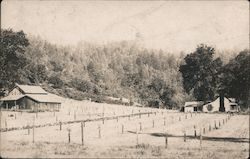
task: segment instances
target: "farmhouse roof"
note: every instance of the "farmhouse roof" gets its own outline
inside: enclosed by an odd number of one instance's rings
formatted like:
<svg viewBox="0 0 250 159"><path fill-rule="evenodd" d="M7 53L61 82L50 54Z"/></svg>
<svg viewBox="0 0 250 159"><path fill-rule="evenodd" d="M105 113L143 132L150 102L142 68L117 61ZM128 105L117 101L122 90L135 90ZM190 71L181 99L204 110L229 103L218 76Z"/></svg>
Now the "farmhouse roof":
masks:
<svg viewBox="0 0 250 159"><path fill-rule="evenodd" d="M25 96L26 95L10 95L5 97L1 99L0 100L1 101L12 101L17 100Z"/></svg>
<svg viewBox="0 0 250 159"><path fill-rule="evenodd" d="M61 103L61 101L56 95L50 94L27 94L25 95L10 95L5 97L1 99L0 100L1 101L15 101L21 99L23 97L28 97L36 101L36 102L43 103L59 103L57 104Z"/></svg>
<svg viewBox="0 0 250 159"><path fill-rule="evenodd" d="M34 86L26 85L22 85L16 84L17 88L18 86L20 90L21 89L25 94L47 94L47 93L44 89L39 86Z"/></svg>
<svg viewBox="0 0 250 159"><path fill-rule="evenodd" d="M228 98L230 102L235 103L236 103L236 99L234 98Z"/></svg>
<svg viewBox="0 0 250 159"><path fill-rule="evenodd" d="M185 107L197 107L201 105L203 103L199 101L192 101L190 102L185 102L184 108Z"/></svg>
<svg viewBox="0 0 250 159"><path fill-rule="evenodd" d="M43 103L61 103L60 99L55 95L51 94L44 95L40 94L42 95L38 94L26 94L26 96L38 102Z"/></svg>

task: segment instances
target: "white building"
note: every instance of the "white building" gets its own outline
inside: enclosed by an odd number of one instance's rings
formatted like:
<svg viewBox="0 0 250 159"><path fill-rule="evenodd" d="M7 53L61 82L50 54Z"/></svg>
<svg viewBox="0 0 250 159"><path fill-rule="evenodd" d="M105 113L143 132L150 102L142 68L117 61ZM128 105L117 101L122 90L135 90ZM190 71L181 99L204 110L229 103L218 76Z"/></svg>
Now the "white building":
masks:
<svg viewBox="0 0 250 159"><path fill-rule="evenodd" d="M199 110L199 106L203 105L202 104L202 102L198 101L192 101L190 102L185 102L184 108L184 112L194 112Z"/></svg>
<svg viewBox="0 0 250 159"><path fill-rule="evenodd" d="M235 103L235 100L231 98L227 99L229 98L224 97L222 100L222 103L224 106L223 110L225 110L225 112L235 112L239 111L239 107L237 103ZM220 97L217 98L217 99L210 103L204 105L203 107L203 111L206 112L219 112L220 110ZM223 103L224 100L224 105Z"/></svg>

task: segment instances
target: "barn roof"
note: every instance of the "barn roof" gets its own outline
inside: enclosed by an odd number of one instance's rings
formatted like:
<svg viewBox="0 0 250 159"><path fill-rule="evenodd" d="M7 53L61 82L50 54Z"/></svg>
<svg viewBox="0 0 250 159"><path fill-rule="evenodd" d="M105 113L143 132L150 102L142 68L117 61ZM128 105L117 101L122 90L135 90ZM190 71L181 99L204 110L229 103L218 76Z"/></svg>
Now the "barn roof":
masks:
<svg viewBox="0 0 250 159"><path fill-rule="evenodd" d="M61 103L60 99L55 95L51 94L44 95L40 94L42 95L38 94L26 94L26 96L38 102L43 103Z"/></svg>
<svg viewBox="0 0 250 159"><path fill-rule="evenodd" d="M12 101L17 100L25 96L26 95L10 95L8 96L7 96L3 98L0 99L0 101Z"/></svg>
<svg viewBox="0 0 250 159"><path fill-rule="evenodd" d="M61 101L58 96L51 94L28 94L24 95L10 95L5 97L1 99L0 100L1 101L15 101L21 99L23 97L28 97L32 99L33 100L34 100L39 103L59 103L57 104L61 103Z"/></svg>
<svg viewBox="0 0 250 159"><path fill-rule="evenodd" d="M44 89L39 86L34 86L26 85L22 85L16 84L16 86L20 88L25 94L47 94L47 93Z"/></svg>

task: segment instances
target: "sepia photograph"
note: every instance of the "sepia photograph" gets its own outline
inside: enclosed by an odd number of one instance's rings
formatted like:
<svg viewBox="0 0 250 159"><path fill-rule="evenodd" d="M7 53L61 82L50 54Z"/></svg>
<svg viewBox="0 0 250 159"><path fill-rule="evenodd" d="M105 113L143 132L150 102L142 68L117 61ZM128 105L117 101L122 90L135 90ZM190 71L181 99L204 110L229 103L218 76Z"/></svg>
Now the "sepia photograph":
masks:
<svg viewBox="0 0 250 159"><path fill-rule="evenodd" d="M186 0L25 0L1 0L0 21L1 32L0 39L0 158L104 158L183 159L250 159L250 66L249 29L250 19L249 0Z"/></svg>

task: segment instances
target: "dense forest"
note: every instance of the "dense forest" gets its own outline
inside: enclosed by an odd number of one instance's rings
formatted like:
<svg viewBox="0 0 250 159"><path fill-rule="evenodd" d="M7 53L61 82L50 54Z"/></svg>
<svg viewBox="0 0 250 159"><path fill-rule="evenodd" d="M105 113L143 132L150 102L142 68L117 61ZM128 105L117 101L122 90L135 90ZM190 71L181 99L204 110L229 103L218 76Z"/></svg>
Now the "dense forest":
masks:
<svg viewBox="0 0 250 159"><path fill-rule="evenodd" d="M2 96L12 88L15 83L40 85L48 91L59 95L76 99L82 99L91 98L101 103L107 95L120 98L124 97L129 99L133 102L138 102L144 105L151 106L156 106L161 105L168 108L177 108L183 106L184 101L193 100L202 100L207 101L212 100L217 96L222 93L227 96L236 98L242 106L247 107L250 95L249 91L250 81L250 54L248 49L237 53L226 53L218 52L213 48L202 44L197 46L197 49L191 53L181 53L177 55L161 50L153 50L147 49L140 45L135 41L123 41L110 43L101 45L85 42L81 42L74 46L62 46L52 44L38 37L31 36L27 37L23 31L16 32L10 29L5 30L1 30L0 82L0 90Z"/></svg>

